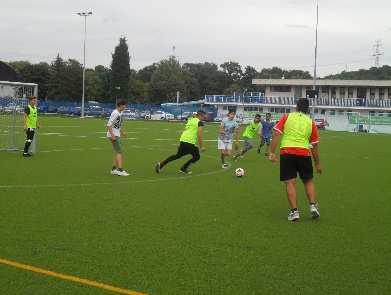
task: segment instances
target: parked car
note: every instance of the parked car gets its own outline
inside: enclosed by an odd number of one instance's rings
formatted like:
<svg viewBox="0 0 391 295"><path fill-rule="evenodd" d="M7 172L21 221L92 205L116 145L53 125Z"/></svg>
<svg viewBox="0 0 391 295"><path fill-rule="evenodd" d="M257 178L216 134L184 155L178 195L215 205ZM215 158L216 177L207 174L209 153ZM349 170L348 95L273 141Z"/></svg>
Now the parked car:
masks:
<svg viewBox="0 0 391 295"><path fill-rule="evenodd" d="M216 122L222 122L222 117L215 117L213 121Z"/></svg>
<svg viewBox="0 0 391 295"><path fill-rule="evenodd" d="M327 121L324 119L319 118L314 120L315 124L316 125L318 129L323 130L325 130L328 125Z"/></svg>
<svg viewBox="0 0 391 295"><path fill-rule="evenodd" d="M85 114L89 116L93 116L95 117L102 116L103 112L103 108L97 105L93 105L91 106L86 109L85 110Z"/></svg>
<svg viewBox="0 0 391 295"><path fill-rule="evenodd" d="M190 112L184 112L180 114L177 116L178 121L179 120L185 120L193 114Z"/></svg>
<svg viewBox="0 0 391 295"><path fill-rule="evenodd" d="M125 109L122 114L122 116L124 119L133 120L136 118L136 113L134 111L127 109Z"/></svg>
<svg viewBox="0 0 391 295"><path fill-rule="evenodd" d="M164 111L156 111L155 113L151 114L145 116L145 119L150 120L173 120L175 118L173 114L162 112Z"/></svg>

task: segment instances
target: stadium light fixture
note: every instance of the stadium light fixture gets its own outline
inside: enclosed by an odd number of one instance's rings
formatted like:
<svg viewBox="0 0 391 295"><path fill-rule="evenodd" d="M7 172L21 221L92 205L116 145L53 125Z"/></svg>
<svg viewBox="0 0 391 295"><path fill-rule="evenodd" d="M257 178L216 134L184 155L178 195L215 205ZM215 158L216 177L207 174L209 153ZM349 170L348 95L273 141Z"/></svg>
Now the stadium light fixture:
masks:
<svg viewBox="0 0 391 295"><path fill-rule="evenodd" d="M77 15L84 17L84 32L83 51L83 81L82 100L81 113L81 117L84 117L85 113L85 83L86 59L86 48L87 28L87 17L92 15L92 12L90 11L81 11L83 12L78 12Z"/></svg>

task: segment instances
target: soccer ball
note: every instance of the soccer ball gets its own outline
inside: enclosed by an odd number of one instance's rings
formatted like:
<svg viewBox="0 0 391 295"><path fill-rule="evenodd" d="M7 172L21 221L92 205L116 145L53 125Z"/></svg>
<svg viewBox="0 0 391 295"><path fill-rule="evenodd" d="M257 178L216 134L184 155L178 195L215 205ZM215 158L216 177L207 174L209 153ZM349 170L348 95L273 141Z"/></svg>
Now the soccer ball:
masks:
<svg viewBox="0 0 391 295"><path fill-rule="evenodd" d="M245 174L245 172L243 168L237 168L235 171L235 175L238 177L243 177Z"/></svg>

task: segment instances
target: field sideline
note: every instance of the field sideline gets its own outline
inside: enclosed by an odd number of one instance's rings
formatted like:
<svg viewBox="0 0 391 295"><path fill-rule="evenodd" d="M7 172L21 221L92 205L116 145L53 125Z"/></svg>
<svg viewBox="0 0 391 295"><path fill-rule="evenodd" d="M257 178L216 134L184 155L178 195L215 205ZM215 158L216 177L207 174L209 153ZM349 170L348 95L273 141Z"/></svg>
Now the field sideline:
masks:
<svg viewBox="0 0 391 295"><path fill-rule="evenodd" d="M153 164L175 152L183 123L125 121L124 127L129 137L123 140L125 166L132 175L127 178L110 176L112 148L105 137L105 121L100 119L79 119L43 117L38 144L39 154L30 159L22 158L20 154L0 152L1 172L0 189L0 258L148 294L391 294L390 262L391 258L391 136L383 135L322 132L320 149L324 175L316 177L321 216L319 221L310 220L302 188L300 194L301 221L293 224L286 221L287 207L283 186L278 182L278 167L253 151L226 171L221 169L216 148L217 124L208 124L205 128L206 152L201 155L201 161L192 167L194 175L182 177L176 173L183 159L167 166L160 176L154 173ZM107 291L22 270L0 264L0 294L107 294ZM241 179L234 177L233 169L237 167L245 168L247 175Z"/></svg>

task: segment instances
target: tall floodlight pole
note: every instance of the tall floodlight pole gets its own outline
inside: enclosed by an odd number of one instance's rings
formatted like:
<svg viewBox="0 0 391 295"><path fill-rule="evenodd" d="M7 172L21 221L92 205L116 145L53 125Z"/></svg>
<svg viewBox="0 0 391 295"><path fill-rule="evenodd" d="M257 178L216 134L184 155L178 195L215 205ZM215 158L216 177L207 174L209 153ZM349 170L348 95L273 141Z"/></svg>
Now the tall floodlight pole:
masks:
<svg viewBox="0 0 391 295"><path fill-rule="evenodd" d="M84 117L85 111L85 81L86 61L86 48L87 28L87 17L92 15L92 12L90 11L88 12L82 12L76 13L80 16L84 17L84 32L83 51L83 78L82 97L81 116L82 117Z"/></svg>
<svg viewBox="0 0 391 295"><path fill-rule="evenodd" d="M319 15L319 0L316 0L316 17L315 36L315 43L314 62L314 75L313 86L313 90L316 90L317 69L317 63L318 45L318 33Z"/></svg>

